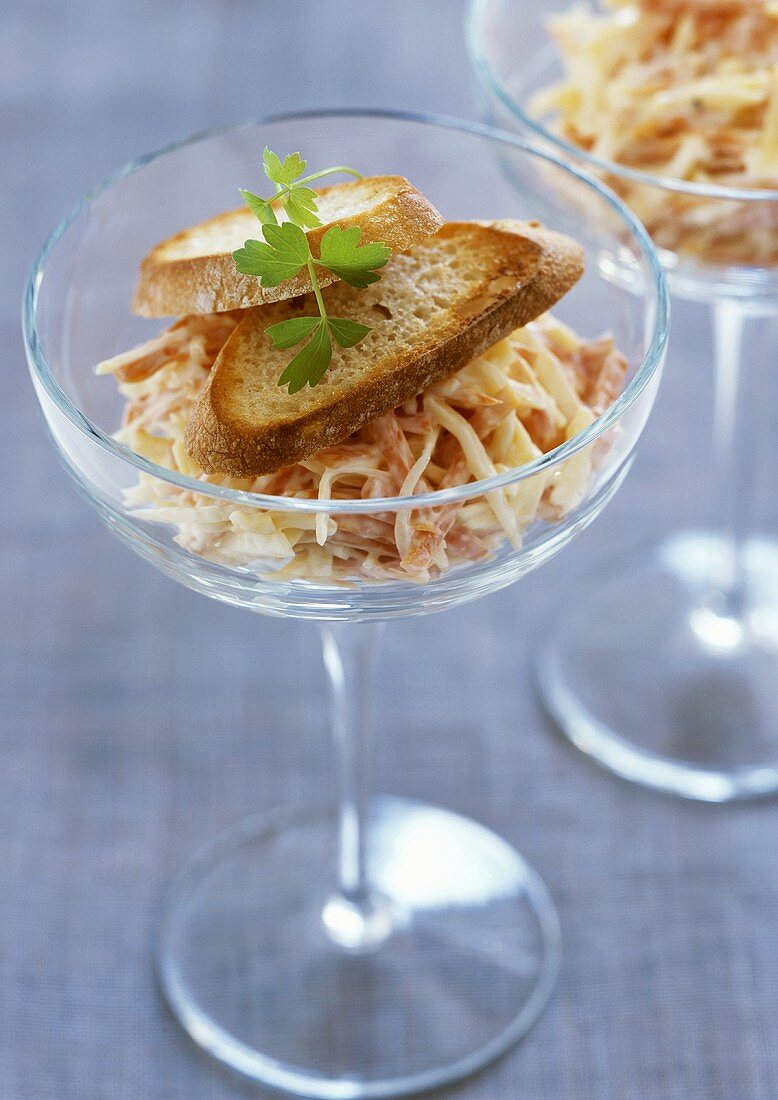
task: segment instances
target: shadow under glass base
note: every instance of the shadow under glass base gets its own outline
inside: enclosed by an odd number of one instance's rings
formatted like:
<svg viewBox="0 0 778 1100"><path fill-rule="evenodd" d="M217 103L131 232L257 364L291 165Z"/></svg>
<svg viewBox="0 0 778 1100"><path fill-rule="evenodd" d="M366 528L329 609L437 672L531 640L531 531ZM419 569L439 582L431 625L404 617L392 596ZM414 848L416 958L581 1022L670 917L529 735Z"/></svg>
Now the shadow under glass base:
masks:
<svg viewBox="0 0 778 1100"><path fill-rule="evenodd" d="M616 569L580 584L582 598L573 600L553 624L536 659L536 680L543 704L554 721L576 746L612 771L634 782L693 799L716 802L760 796L778 790L778 543L754 538L743 546L741 572L747 597L745 614L738 619L714 614L704 606L710 576L722 575L728 544L713 534L692 531L679 534Z"/></svg>
<svg viewBox="0 0 778 1100"><path fill-rule="evenodd" d="M372 803L366 840L369 881L389 916L385 940L376 948L356 955L333 944L322 918L332 885L336 827L331 815L243 822L198 856L175 882L163 919L158 957L158 977L171 1008L194 1041L225 1064L254 1079L299 1095L332 1098L385 1097L423 1091L475 1072L515 1043L538 1017L554 985L560 952L558 920L546 888L513 848L486 828L458 815L430 806L384 797Z"/></svg>

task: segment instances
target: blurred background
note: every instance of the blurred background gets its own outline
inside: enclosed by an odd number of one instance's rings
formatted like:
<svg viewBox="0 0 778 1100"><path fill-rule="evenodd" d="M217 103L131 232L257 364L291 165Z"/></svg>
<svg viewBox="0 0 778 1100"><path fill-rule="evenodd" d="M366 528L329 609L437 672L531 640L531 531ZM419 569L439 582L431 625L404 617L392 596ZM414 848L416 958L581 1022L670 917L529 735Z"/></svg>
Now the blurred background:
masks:
<svg viewBox="0 0 778 1100"><path fill-rule="evenodd" d="M49 230L81 195L121 163L194 131L286 109L346 105L421 109L474 118L481 110L465 52L462 0L72 0L5 0L0 13L0 193L0 324L5 355L0 427L10 468L0 535L0 1016L0 1095L9 1100L170 1100L264 1095L260 1089L236 1082L196 1055L162 1008L154 987L149 948L160 897L171 876L196 846L249 812L308 802L321 794L329 758L316 631L309 626L251 616L194 595L157 574L105 532L58 467L25 370L18 311L26 272ZM697 489L709 450L696 425L707 422L710 348L695 306L678 305L665 387L633 472L604 517L558 560L506 592L447 615L393 624L386 633L376 741L375 786L441 803L481 819L516 844L541 873L559 906L565 941L564 967L552 1004L523 1044L481 1076L440 1095L466 1098L774 1100L778 1093L776 902L778 873L776 802L727 807L687 804L632 787L596 769L549 729L532 696L527 660L550 608L575 594L575 577L665 532L682 513L693 523L709 506Z"/></svg>

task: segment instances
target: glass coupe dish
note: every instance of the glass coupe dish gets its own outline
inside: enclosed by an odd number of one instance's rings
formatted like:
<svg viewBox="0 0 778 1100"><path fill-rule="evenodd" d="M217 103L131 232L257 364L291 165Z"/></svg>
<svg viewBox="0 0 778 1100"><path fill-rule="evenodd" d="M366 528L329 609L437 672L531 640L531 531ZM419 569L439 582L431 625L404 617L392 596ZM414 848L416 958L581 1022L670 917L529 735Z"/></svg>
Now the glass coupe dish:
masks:
<svg viewBox="0 0 778 1100"><path fill-rule="evenodd" d="M520 0L472 0L467 21L471 58L487 96L489 119L538 139L541 146L587 168L610 185L652 229L671 293L708 311L714 371L710 498L715 503L707 530L680 528L630 561L621 561L582 584L587 596L553 624L536 660L537 681L544 704L556 724L581 749L624 778L693 799L720 801L764 795L778 790L778 549L768 487L776 478L768 412L778 398L774 376L765 360L776 340L778 304L778 190L714 185L656 175L595 156L558 135L551 119L534 113L538 96L566 75L548 26L549 18L570 8L569 0L555 0L540 7ZM603 629L590 629L595 613Z"/></svg>
<svg viewBox="0 0 778 1100"><path fill-rule="evenodd" d="M117 535L152 564L194 590L255 612L315 620L321 624L341 793L338 811L257 817L220 838L180 874L167 903L156 957L161 985L175 1014L196 1043L239 1072L291 1092L316 1097L380 1097L420 1091L459 1078L495 1058L528 1030L549 996L559 960L559 930L553 906L540 880L511 846L481 826L442 809L388 797L369 799L364 785L372 657L381 620L441 610L498 590L545 561L595 518L624 478L656 393L666 337L667 305L660 265L642 228L604 187L517 139L471 124L386 112L320 112L255 122L185 142L131 164L88 197L53 233L35 265L25 299L24 330L34 383L61 460L83 494ZM629 366L624 390L603 416L548 454L480 481L417 496L341 501L264 496L211 484L156 465L113 439L123 403L112 379L95 376L95 364L146 339L163 326L131 316L128 307L140 258L156 240L224 208L259 172L263 146L286 152L301 149L313 164L350 163L366 173L406 174L450 218L536 217L575 236L586 250L589 271L556 312L587 336L611 331ZM274 576L273 564L212 560L133 496L140 479L157 485L156 499L194 493L199 508L230 506L261 528L264 516L282 509L302 530L314 523L392 521L424 509L435 518L452 509L514 508L516 516L571 477L580 487L563 511L532 523L514 542L502 538L488 553L419 581ZM586 201L584 218L548 186L550 174ZM624 272L619 282L601 276L601 264Z"/></svg>

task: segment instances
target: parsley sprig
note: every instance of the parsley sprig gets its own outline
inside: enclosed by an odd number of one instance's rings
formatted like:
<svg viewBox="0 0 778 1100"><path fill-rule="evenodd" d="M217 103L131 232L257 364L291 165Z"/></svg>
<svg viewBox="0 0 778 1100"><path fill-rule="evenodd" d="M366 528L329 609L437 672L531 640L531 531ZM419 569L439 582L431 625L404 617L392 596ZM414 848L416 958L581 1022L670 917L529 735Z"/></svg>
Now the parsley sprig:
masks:
<svg viewBox="0 0 778 1100"><path fill-rule="evenodd" d="M279 386L288 385L290 395L309 385L313 388L324 376L330 364L333 352L332 341L342 348L352 348L371 331L369 327L352 320L328 316L316 269L325 269L351 286L363 289L382 278L376 271L388 262L391 250L382 243L360 244L361 230L357 225L344 229L335 223L321 238L318 257L313 255L305 229L319 226L317 195L307 184L333 173L346 173L361 179L359 172L341 165L304 176L307 165L298 152L288 155L283 161L266 147L263 157L265 174L276 187L275 195L266 199L246 190L241 190L244 200L261 223L263 240L248 240L232 254L238 270L243 274L258 276L263 287L273 288L307 269L318 308L318 315L294 317L268 327L267 331L276 349L290 349L305 341L304 345L291 360L279 378ZM280 203L288 220L279 223L276 210Z"/></svg>

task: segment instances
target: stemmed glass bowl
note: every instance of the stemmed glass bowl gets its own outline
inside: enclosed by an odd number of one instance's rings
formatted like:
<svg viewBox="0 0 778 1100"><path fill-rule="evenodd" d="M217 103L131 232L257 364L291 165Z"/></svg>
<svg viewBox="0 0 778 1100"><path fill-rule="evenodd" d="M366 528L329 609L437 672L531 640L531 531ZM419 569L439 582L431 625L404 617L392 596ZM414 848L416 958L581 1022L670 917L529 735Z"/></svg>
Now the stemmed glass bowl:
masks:
<svg viewBox="0 0 778 1100"><path fill-rule="evenodd" d="M555 910L540 880L509 844L476 823L435 807L367 795L365 772L372 657L381 620L450 608L503 587L546 560L593 520L622 481L656 394L666 337L667 305L660 266L642 227L605 187L518 139L474 124L391 113L340 111L268 119L193 139L131 164L94 192L54 231L34 267L24 303L24 329L33 379L58 455L85 497L120 539L162 571L198 592L261 613L320 621L330 689L330 718L341 792L340 805L330 811L260 817L241 823L194 859L174 883L162 919L157 956L160 982L173 1011L195 1042L235 1070L303 1096L376 1097L419 1091L464 1076L502 1052L529 1028L550 994L560 951ZM625 389L605 415L555 450L527 464L467 485L411 497L323 502L236 491L171 472L132 452L113 438L123 407L112 380L94 375L95 363L140 342L161 326L132 316L128 308L140 259L155 242L230 205L240 186L256 186L264 145L284 153L300 149L312 165L350 164L366 174L403 173L450 218L537 218L576 237L586 250L587 272L556 313L586 337L610 331L629 364ZM581 487L562 514L529 524L521 539L497 541L488 555L430 577L427 583L276 576L272 561L228 565L186 547L176 526L146 514L131 498L140 477L157 486L159 495L242 511L254 519L280 509L302 528L324 515L329 522L395 519L424 508L433 517L450 508L504 505L519 515L572 475Z"/></svg>
<svg viewBox="0 0 778 1100"><path fill-rule="evenodd" d="M778 400L778 379L765 360L776 345L778 306L778 190L711 185L658 176L596 156L568 142L533 106L537 95L566 76L547 24L551 16L569 8L571 0L552 0L540 8L523 0L471 0L466 27L471 59L485 93L488 119L532 137L547 149L586 168L613 188L645 223L657 247L671 293L705 311L713 348L713 369L710 480L696 495L713 499L713 509L704 530L688 522L631 559L610 564L585 582L587 597L552 623L536 659L537 682L544 704L557 725L579 748L625 778L679 795L711 802L766 795L778 789L778 550L772 505L776 473L771 412ZM696 431L703 401L688 412L688 432ZM710 383L700 376L700 393ZM601 628L591 628L594 613Z"/></svg>

